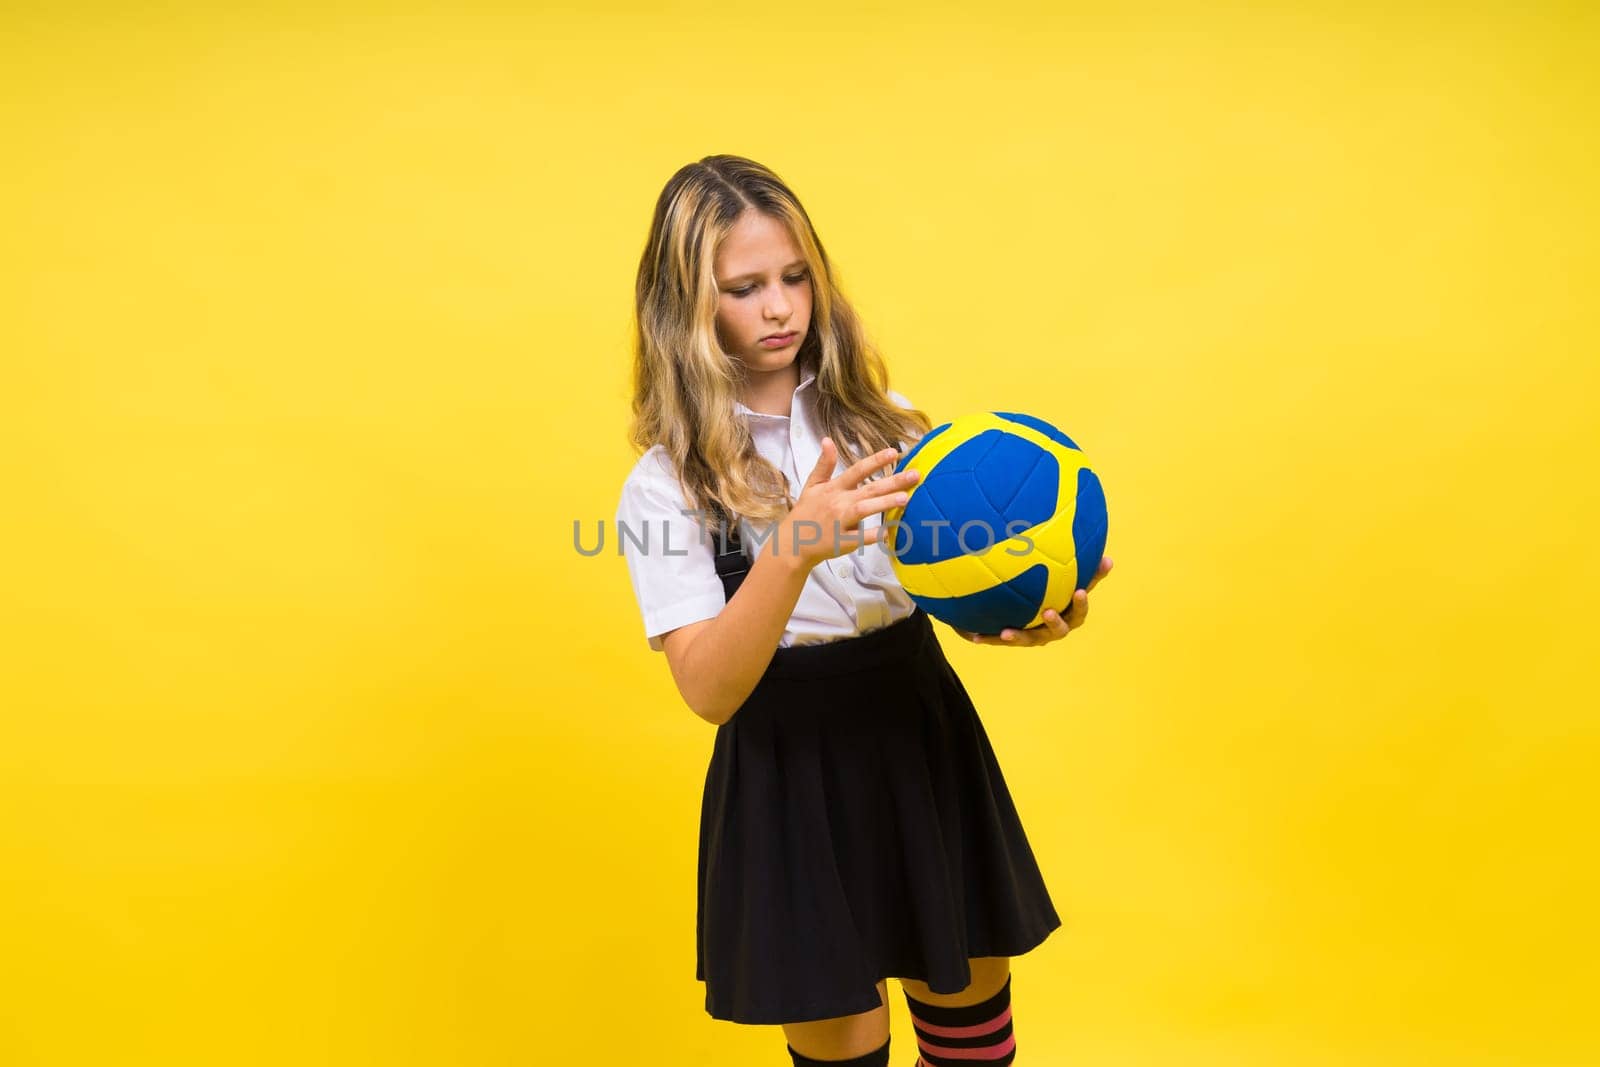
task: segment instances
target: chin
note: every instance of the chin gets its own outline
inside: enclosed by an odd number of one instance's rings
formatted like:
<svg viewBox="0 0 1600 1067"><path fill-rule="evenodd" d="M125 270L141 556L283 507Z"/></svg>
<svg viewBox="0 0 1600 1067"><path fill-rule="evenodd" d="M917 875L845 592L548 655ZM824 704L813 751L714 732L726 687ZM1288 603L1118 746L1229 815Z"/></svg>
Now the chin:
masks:
<svg viewBox="0 0 1600 1067"><path fill-rule="evenodd" d="M784 349L773 351L757 348L755 357L751 362L752 367L766 371L772 371L785 368L796 362L798 344Z"/></svg>

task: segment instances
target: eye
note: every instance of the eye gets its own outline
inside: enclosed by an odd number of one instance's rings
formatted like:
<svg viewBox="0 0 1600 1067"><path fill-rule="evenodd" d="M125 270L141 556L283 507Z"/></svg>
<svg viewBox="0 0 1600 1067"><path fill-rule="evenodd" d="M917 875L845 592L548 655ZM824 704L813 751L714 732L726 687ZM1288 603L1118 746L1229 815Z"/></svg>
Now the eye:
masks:
<svg viewBox="0 0 1600 1067"><path fill-rule="evenodd" d="M740 288L727 290L728 294L738 297L743 297L754 291L756 285L748 285ZM787 276L783 279L791 284L799 284L807 280L810 272L801 272L795 275Z"/></svg>

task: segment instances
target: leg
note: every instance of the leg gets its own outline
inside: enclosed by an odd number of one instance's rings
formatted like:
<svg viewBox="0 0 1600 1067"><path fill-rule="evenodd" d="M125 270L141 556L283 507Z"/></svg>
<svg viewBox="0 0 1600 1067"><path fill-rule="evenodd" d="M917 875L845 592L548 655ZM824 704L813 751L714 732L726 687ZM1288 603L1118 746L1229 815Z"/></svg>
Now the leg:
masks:
<svg viewBox="0 0 1600 1067"><path fill-rule="evenodd" d="M881 1050L883 1054L882 1064L887 1065L887 1044L889 1040L889 1011L887 1005L887 979L876 984L881 1006L866 1012L830 1019L783 1024L782 1028L791 1051L811 1060L825 1061L853 1061ZM873 1062L863 1058L864 1064Z"/></svg>
<svg viewBox="0 0 1600 1067"><path fill-rule="evenodd" d="M911 1015L920 1055L916 1067L960 1067L981 1061L987 1067L1004 1067L1014 1062L1015 1046L1011 1015L1009 959L1004 957L971 958L972 979L967 988L955 994L936 994L922 981L902 977L902 986Z"/></svg>

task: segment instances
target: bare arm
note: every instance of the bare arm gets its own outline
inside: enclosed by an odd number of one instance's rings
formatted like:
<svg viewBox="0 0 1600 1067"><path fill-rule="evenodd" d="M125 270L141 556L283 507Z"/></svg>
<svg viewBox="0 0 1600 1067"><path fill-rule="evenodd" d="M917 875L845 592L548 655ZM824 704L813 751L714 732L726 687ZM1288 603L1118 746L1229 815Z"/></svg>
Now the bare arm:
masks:
<svg viewBox="0 0 1600 1067"><path fill-rule="evenodd" d="M820 458L790 514L776 526L733 598L716 617L674 629L663 636L663 647L677 687L693 712L717 726L730 720L757 685L771 660L813 566L881 538L881 525L856 538L835 540L831 535L836 523L842 532L855 533L861 518L905 503L903 492L918 478L914 470L860 485L874 470L890 464L898 452L893 448L865 458L832 479L828 477L836 462L835 445L825 438Z"/></svg>
<svg viewBox="0 0 1600 1067"><path fill-rule="evenodd" d="M733 598L716 617L672 630L663 637L663 647L676 685L693 712L717 726L729 720L755 687L770 662L811 569L796 557L763 552L751 567Z"/></svg>

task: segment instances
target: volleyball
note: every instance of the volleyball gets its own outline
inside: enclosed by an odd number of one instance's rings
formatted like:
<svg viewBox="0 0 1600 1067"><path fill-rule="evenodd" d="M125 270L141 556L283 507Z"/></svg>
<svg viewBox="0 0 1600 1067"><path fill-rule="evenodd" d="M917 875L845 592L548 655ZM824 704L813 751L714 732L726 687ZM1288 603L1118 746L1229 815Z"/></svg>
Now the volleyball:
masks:
<svg viewBox="0 0 1600 1067"><path fill-rule="evenodd" d="M932 428L896 465L896 473L910 467L921 475L903 506L884 512L885 541L890 544L892 567L911 599L931 615L958 629L984 634L1039 625L1047 608L1065 614L1076 589L1085 589L1099 568L1107 536L1107 509L1101 484L1076 442L1044 419L1015 412L978 412Z"/></svg>

